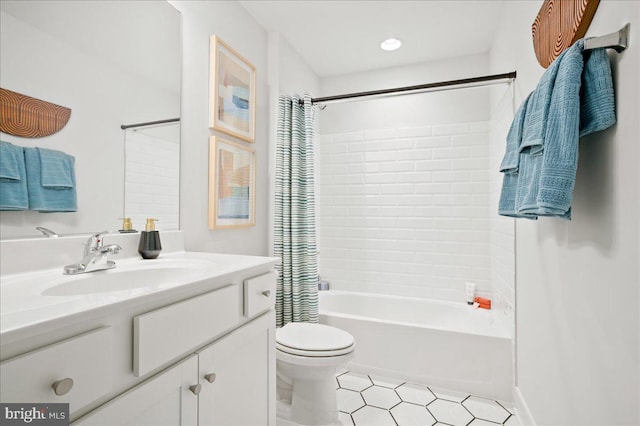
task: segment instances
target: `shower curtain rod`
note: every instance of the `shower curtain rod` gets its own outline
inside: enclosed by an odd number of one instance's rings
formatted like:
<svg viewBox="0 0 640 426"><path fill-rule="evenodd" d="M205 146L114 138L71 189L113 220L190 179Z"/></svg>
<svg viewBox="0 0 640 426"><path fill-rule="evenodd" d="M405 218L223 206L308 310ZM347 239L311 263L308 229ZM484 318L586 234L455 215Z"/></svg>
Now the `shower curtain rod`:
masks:
<svg viewBox="0 0 640 426"><path fill-rule="evenodd" d="M358 98L363 98L384 97L444 90L471 87L477 87L510 82L516 78L516 71L513 72L477 77L424 84L394 88L337 95L315 98L311 99L312 104L325 104L325 103L346 101Z"/></svg>
<svg viewBox="0 0 640 426"><path fill-rule="evenodd" d="M121 125L121 129L125 130L130 128L141 127L152 125L162 124L176 122L180 122L180 118L171 118L173 119L168 119L155 121L139 123L127 125Z"/></svg>

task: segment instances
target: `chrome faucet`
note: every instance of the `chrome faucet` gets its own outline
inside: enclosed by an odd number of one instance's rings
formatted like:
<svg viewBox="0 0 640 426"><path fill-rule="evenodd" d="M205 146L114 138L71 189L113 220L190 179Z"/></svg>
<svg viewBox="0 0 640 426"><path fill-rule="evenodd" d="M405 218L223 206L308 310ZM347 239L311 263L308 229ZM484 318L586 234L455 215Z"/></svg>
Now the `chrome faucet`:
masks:
<svg viewBox="0 0 640 426"><path fill-rule="evenodd" d="M47 228L43 227L36 227L35 229L43 233L44 236L48 238L57 238L61 236L61 235Z"/></svg>
<svg viewBox="0 0 640 426"><path fill-rule="evenodd" d="M119 253L122 248L119 245L115 244L105 246L103 243L103 236L108 231L103 231L91 235L88 239L85 244L83 259L78 263L65 266L63 273L67 275L71 275L84 273L115 268L116 265L114 261L108 260L108 256Z"/></svg>

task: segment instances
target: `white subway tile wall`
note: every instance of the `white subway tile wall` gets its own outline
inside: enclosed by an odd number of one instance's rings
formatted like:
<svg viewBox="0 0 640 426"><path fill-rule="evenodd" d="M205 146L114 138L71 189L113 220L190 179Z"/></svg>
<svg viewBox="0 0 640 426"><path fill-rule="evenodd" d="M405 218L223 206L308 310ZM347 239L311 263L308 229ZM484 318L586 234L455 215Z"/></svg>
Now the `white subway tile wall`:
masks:
<svg viewBox="0 0 640 426"><path fill-rule="evenodd" d="M180 144L175 142L129 130L126 135L125 153L126 161L125 186L125 214L132 219L133 227L137 230L144 230L147 216L157 218L156 228L160 230L172 230L179 229L179 165Z"/></svg>
<svg viewBox="0 0 640 426"><path fill-rule="evenodd" d="M498 202L502 185L502 175L497 173L504 154L507 133L513 119L513 101L511 91L507 91L497 100L492 115L490 134L490 168L493 172L490 182L490 221L491 269L491 279L493 287L493 304L496 310L505 316L504 323L508 325L512 336L515 336L515 224L513 219L498 215Z"/></svg>
<svg viewBox="0 0 640 426"><path fill-rule="evenodd" d="M318 144L318 207L319 263L321 276L331 282L333 289L455 300L463 300L465 282L471 281L477 284L480 295L490 296L492 279L490 196L490 122L479 122L369 130L347 133L322 135Z"/></svg>

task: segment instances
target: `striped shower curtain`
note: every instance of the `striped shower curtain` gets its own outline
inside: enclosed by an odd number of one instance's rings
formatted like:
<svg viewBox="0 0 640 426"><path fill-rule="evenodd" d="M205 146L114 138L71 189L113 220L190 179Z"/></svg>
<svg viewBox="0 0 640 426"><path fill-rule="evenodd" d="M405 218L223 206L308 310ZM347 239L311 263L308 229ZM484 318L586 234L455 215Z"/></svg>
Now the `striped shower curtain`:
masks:
<svg viewBox="0 0 640 426"><path fill-rule="evenodd" d="M313 110L310 97L305 95L302 101L297 97L280 96L279 101L279 108L277 134L275 194L274 255L282 259L282 263L278 268L279 275L277 284L276 307L277 327L282 326L290 322L318 322L318 303L317 284L318 278L315 209L314 150L313 144L314 130Z"/></svg>

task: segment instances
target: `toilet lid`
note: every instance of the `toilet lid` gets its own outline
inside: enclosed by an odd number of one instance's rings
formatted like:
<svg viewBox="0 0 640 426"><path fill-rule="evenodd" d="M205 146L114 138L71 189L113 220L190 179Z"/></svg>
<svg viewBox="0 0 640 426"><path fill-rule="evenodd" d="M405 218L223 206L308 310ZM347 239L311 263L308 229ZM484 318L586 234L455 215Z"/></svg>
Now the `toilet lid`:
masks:
<svg viewBox="0 0 640 426"><path fill-rule="evenodd" d="M333 356L350 352L354 342L353 336L345 331L334 327L320 324L302 323L290 323L276 330L276 342L278 349L290 353L298 354L311 353L317 353L316 356Z"/></svg>

